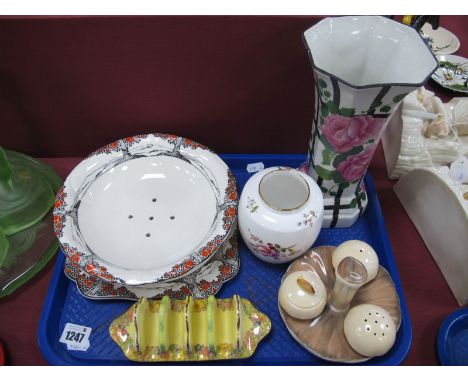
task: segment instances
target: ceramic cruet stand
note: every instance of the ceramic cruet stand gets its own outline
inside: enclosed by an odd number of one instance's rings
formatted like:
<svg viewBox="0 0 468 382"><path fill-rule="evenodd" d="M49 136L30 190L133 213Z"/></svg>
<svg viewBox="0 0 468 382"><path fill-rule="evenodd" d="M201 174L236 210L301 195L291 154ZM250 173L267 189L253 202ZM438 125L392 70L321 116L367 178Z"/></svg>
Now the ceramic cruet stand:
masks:
<svg viewBox="0 0 468 382"><path fill-rule="evenodd" d="M279 300L279 308L282 319L293 338L307 350L316 356L327 361L346 363L357 363L365 361L372 357L358 353L349 343L345 334L345 320L350 310L363 304L373 304L385 309L397 330L401 320L401 314L398 295L390 276L384 268L374 262L373 253L365 251L370 248L366 243L355 241L343 242L339 247L324 246L311 249L303 256L295 260L290 266L283 277L282 282L286 281L290 276L304 272L312 273L321 279L327 290L327 303L321 314L311 319L302 319L292 311L288 313ZM333 258L338 261L334 267ZM344 253L348 253L346 257L341 257Z"/></svg>
<svg viewBox="0 0 468 382"><path fill-rule="evenodd" d="M417 31L410 27L381 16L351 16L324 19L306 31L304 37L315 76L315 107L308 156L309 173L320 187L324 197L324 227L350 227L367 207L367 195L362 181L389 118L406 95L426 82L437 67L437 61Z"/></svg>

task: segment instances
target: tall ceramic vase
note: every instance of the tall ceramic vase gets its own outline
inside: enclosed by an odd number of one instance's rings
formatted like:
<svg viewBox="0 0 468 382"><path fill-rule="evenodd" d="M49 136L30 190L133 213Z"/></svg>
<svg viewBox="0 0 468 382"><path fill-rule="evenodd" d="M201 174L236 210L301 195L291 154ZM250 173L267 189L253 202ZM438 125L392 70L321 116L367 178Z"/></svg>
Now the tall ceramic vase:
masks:
<svg viewBox="0 0 468 382"><path fill-rule="evenodd" d="M306 31L304 37L314 72L316 86L315 107L308 159L309 173L321 188L324 198L324 216L323 227L347 227L352 225L367 207L367 197L363 182L363 178L391 113L408 93L424 84L437 67L437 61L416 30L387 18L378 16L351 16L324 19Z"/></svg>

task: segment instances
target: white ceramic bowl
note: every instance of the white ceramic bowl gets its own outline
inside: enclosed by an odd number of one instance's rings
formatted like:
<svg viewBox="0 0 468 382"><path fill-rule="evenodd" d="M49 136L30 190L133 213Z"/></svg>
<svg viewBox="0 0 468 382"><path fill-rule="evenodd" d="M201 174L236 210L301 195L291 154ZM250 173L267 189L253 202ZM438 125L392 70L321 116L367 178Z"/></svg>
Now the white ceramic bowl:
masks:
<svg viewBox="0 0 468 382"><path fill-rule="evenodd" d="M132 286L152 284L181 277L192 272L212 257L228 238L236 224L237 191L234 178L227 166L218 156L202 145L185 138L162 134L150 134L122 139L97 150L77 166L67 178L62 189L57 194L54 212L55 232L66 255L77 265L91 275L112 283Z"/></svg>
<svg viewBox="0 0 468 382"><path fill-rule="evenodd" d="M257 173L250 178L243 189L239 203L238 215L240 232L249 250L261 260L272 263L282 263L291 261L301 255L310 248L316 239L321 229L323 217L323 199L322 192L312 178L304 173L295 169L284 167L272 167Z"/></svg>

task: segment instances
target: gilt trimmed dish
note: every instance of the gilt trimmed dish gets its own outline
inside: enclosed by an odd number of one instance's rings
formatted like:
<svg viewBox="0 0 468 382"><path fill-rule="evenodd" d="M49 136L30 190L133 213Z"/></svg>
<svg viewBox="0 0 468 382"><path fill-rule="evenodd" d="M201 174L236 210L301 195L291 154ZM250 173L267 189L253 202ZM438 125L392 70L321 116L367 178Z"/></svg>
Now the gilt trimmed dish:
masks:
<svg viewBox="0 0 468 382"><path fill-rule="evenodd" d="M248 300L235 295L231 298L216 299L213 295L206 299L195 299L189 298L172 300L166 296L161 300L153 300L141 299L121 316L114 320L109 329L110 336L119 346L127 358L133 361L144 362L188 361L204 361L230 359L243 359L252 356L260 342L271 330L271 320L261 312Z"/></svg>

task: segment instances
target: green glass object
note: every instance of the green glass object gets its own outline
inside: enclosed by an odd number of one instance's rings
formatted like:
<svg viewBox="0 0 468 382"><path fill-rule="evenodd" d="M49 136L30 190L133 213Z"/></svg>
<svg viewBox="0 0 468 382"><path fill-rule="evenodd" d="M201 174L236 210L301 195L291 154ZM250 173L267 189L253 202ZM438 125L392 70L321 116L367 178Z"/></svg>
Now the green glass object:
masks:
<svg viewBox="0 0 468 382"><path fill-rule="evenodd" d="M1 228L0 229L0 267L6 261L6 257L8 252L9 247L9 243L8 239Z"/></svg>
<svg viewBox="0 0 468 382"><path fill-rule="evenodd" d="M62 184L62 180L51 167L29 156L12 151L4 150L0 146L0 297L7 295L23 284L40 271L55 254L58 248L58 243L53 232L53 222L52 209L55 198L55 193Z"/></svg>
<svg viewBox="0 0 468 382"><path fill-rule="evenodd" d="M55 194L52 182L56 180L52 169L47 166L28 156L11 151L6 152L0 147L0 226L6 235L8 236L32 226L43 218L54 204Z"/></svg>

